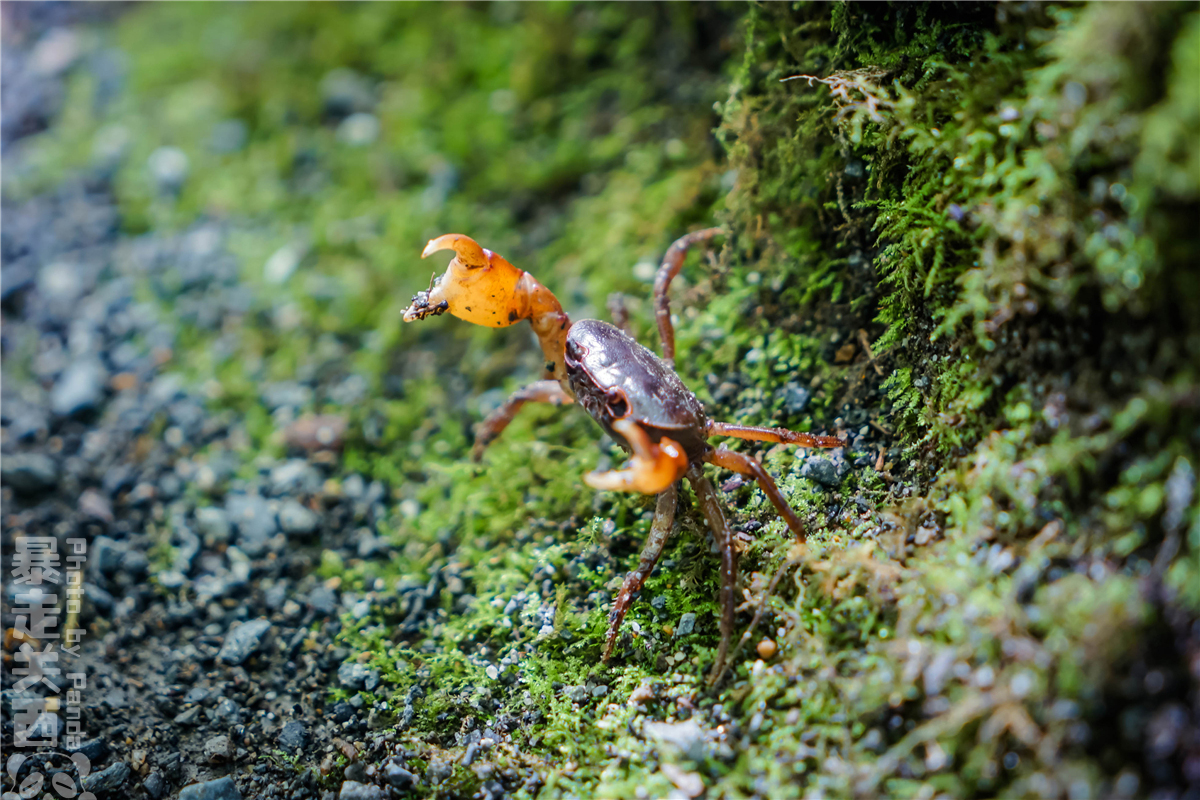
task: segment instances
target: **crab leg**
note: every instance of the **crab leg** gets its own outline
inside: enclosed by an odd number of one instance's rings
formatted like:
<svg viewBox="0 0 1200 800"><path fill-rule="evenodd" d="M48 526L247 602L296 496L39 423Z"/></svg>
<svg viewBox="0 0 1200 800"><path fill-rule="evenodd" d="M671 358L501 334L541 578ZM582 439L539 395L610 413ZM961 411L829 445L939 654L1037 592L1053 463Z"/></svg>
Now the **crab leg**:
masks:
<svg viewBox="0 0 1200 800"><path fill-rule="evenodd" d="M481 459L484 451L490 443L500 436L503 431L512 421L523 406L529 402L542 402L557 406L573 403L574 398L566 393L555 380L541 380L530 384L514 392L503 404L477 425L475 441L472 453L472 459L477 462Z"/></svg>
<svg viewBox="0 0 1200 800"><path fill-rule="evenodd" d="M404 321L408 322L448 312L469 322L489 327L507 327L522 319L529 319L544 354L545 378L558 381L566 394L573 396L567 381L564 363L565 340L571 322L555 296L528 273L516 268L501 256L483 248L474 240L462 234L446 234L429 241L422 254L423 258L442 250L453 250L456 254L449 264L446 273L427 291L418 292L404 313Z"/></svg>
<svg viewBox="0 0 1200 800"><path fill-rule="evenodd" d="M593 489L620 491L634 491L649 494L659 494L678 481L688 469L688 458L680 444L664 436L655 444L639 424L627 418L615 420L612 424L614 431L624 437L633 453L626 469L601 472L592 472L584 476L584 482Z"/></svg>
<svg viewBox="0 0 1200 800"><path fill-rule="evenodd" d="M803 541L807 535L803 525L778 488L771 476L755 459L744 454L722 448L718 448L705 455L705 461L726 469L755 478L762 489L798 540Z"/></svg>
<svg viewBox="0 0 1200 800"><path fill-rule="evenodd" d="M632 337L634 335L629 323L629 314L624 295L615 291L609 295L606 305L612 319L614 325L622 331Z"/></svg>
<svg viewBox="0 0 1200 800"><path fill-rule="evenodd" d="M696 494L702 510L720 550L721 562L721 580L720 599L722 610L720 625L721 639L716 659L707 680L710 686L715 685L725 673L725 663L731 641L734 625L736 587L738 574L737 553L734 546L732 531L723 513L719 496L704 474L701 465L692 465L686 474Z"/></svg>
<svg viewBox="0 0 1200 800"><path fill-rule="evenodd" d="M753 426L746 426L728 423L709 421L706 428L706 436L725 436L754 441L762 441L797 445L802 447L831 448L845 447L846 442L835 437L797 432L782 428L773 428Z"/></svg>
<svg viewBox="0 0 1200 800"><path fill-rule="evenodd" d="M643 547L637 567L627 574L609 615L609 627L606 637L602 660L608 661L618 636L621 624L635 594L640 591L660 557L673 528L678 492L678 484L672 484L658 496L655 515L650 534Z"/></svg>
<svg viewBox="0 0 1200 800"><path fill-rule="evenodd" d="M668 291L671 283L681 270L688 249L697 243L706 242L715 236L724 233L722 228L717 227L691 232L677 239L668 249L656 276L654 286L654 300L656 320L660 336L664 360L674 367L675 346L674 330L671 322Z"/></svg>

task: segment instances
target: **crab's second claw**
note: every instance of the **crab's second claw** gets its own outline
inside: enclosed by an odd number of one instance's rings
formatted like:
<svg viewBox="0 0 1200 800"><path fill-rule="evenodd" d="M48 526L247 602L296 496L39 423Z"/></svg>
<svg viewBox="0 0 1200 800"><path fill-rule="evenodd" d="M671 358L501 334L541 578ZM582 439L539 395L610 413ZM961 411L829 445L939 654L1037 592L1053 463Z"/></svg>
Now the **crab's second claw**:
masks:
<svg viewBox="0 0 1200 800"><path fill-rule="evenodd" d="M617 491L633 491L648 494L659 494L681 479L688 469L689 463L683 446L667 437L662 437L658 443L652 443L644 430L636 423L627 419L620 419L613 423L614 430L628 441L633 453L625 469L590 473L584 476L584 482L593 489Z"/></svg>

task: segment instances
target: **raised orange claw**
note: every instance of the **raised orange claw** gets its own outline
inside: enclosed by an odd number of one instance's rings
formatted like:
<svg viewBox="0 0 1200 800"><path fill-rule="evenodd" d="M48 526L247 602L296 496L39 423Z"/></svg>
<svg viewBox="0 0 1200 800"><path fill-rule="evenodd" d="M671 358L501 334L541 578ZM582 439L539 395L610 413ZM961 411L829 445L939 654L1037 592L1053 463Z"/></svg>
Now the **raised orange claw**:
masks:
<svg viewBox="0 0 1200 800"><path fill-rule="evenodd" d="M423 258L448 248L456 253L441 281L422 297L420 292L405 313L404 321L411 321L444 311L472 323L490 327L506 327L525 317L516 290L523 273L500 256L484 249L472 239L460 234L447 234L429 241L422 254Z"/></svg>
<svg viewBox="0 0 1200 800"><path fill-rule="evenodd" d="M467 235L450 233L431 239L422 252L423 259L442 250L452 250L455 254L445 273L429 290L417 292L402 318L408 323L447 312L468 322L494 328L507 327L523 319L529 319L545 355L546 377L559 381L565 392L571 394L563 368L563 354L569 319L554 295L528 273L518 269L501 256L484 248Z"/></svg>

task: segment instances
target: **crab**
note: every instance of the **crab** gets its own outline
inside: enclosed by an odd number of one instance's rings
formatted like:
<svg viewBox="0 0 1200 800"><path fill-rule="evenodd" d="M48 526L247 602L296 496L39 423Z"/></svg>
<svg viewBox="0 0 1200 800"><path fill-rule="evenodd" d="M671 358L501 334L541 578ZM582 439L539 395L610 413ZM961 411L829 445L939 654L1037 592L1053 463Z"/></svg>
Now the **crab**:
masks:
<svg viewBox="0 0 1200 800"><path fill-rule="evenodd" d="M734 624L738 562L732 531L717 493L702 469L706 463L754 478L796 538L805 539L805 528L759 460L707 442L715 436L820 448L844 447L838 438L769 427L738 425L709 419L701 402L676 374L674 333L668 291L689 249L723 233L718 227L688 233L670 245L654 282L654 311L663 353L661 359L619 326L591 319L572 322L554 295L533 277L463 234L445 234L427 242L422 258L447 249L455 253L444 275L416 294L403 316L406 323L446 313L476 324L498 328L529 320L545 357L543 378L520 389L477 427L473 456L477 461L526 403L578 404L631 456L624 468L588 473L582 480L596 490L636 492L657 496L655 518L636 567L627 574L611 609L601 660L610 660L624 616L656 564L672 531L681 479L688 478L720 551L721 640L708 681L713 685L724 675Z"/></svg>

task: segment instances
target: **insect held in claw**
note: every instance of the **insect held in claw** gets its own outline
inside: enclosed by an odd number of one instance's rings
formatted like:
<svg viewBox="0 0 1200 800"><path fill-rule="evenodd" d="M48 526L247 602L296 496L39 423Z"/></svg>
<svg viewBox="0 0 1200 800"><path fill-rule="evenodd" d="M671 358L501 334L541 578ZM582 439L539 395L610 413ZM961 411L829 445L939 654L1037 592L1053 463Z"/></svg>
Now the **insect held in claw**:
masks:
<svg viewBox="0 0 1200 800"><path fill-rule="evenodd" d="M705 462L754 478L798 540L806 536L804 527L768 473L754 458L707 443L714 436L827 448L844 446L840 439L774 428L737 425L709 420L701 403L674 372L674 334L667 290L681 268L688 249L723 232L717 227L685 234L670 246L654 281L654 305L663 354L661 359L618 327L600 320L582 320L572 323L553 294L531 276L463 234L447 234L429 241L421 257L446 249L456 253L444 275L429 290L418 292L403 317L406 322L447 313L485 327L505 327L529 319L546 360L543 379L522 388L478 426L474 454L476 461L527 402L578 403L631 457L623 469L590 473L583 478L591 488L657 495L655 519L636 568L628 573L611 610L602 660L609 660L627 609L658 561L673 526L680 480L688 478L721 552L721 640L708 682L713 685L723 676L733 630L736 604L737 558L732 532L715 489L702 471Z"/></svg>

